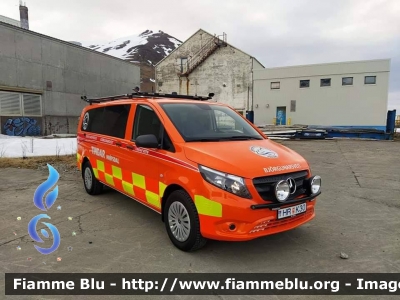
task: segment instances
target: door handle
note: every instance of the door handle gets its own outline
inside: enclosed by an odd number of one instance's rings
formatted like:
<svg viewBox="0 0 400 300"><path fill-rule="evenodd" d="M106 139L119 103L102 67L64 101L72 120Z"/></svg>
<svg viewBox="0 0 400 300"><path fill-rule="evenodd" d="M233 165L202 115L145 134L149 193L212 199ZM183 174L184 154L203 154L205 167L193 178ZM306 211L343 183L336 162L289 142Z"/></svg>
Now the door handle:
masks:
<svg viewBox="0 0 400 300"><path fill-rule="evenodd" d="M133 150L135 148L133 146L127 145L127 149Z"/></svg>
<svg viewBox="0 0 400 300"><path fill-rule="evenodd" d="M122 146L122 144L118 142L116 142L116 146Z"/></svg>

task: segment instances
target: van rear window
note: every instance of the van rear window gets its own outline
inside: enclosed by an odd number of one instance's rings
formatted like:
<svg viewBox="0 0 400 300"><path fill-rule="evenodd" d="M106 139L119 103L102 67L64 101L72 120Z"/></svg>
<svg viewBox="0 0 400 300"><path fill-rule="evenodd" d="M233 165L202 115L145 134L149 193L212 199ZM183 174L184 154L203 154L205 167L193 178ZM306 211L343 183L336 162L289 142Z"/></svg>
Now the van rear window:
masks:
<svg viewBox="0 0 400 300"><path fill-rule="evenodd" d="M93 109L87 111L83 118L82 127L81 126L82 131L100 134L120 138L124 138L125 136L126 127L131 105L118 105L106 106Z"/></svg>

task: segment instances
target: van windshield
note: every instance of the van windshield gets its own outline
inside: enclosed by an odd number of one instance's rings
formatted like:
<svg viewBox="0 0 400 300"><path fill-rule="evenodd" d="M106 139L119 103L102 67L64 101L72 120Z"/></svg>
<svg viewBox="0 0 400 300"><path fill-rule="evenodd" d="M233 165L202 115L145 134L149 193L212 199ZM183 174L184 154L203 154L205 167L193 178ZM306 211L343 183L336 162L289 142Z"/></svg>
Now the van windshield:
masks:
<svg viewBox="0 0 400 300"><path fill-rule="evenodd" d="M162 103L161 106L186 142L197 141L205 142L210 141L245 140L255 139L260 140L265 139L258 132L233 110L228 107L215 105L211 105L206 103Z"/></svg>

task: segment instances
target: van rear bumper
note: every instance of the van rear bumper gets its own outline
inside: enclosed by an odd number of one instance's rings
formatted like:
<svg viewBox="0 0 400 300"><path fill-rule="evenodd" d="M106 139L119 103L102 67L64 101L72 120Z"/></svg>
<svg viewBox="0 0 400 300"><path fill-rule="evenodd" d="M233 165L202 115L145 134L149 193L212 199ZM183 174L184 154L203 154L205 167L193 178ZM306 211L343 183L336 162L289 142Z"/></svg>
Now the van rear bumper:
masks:
<svg viewBox="0 0 400 300"><path fill-rule="evenodd" d="M200 215L201 232L204 237L212 240L229 241L246 241L273 234L293 229L302 225L312 220L315 216L315 211L316 197L311 201L304 201L289 205L285 205L285 207L293 206L302 203L306 203L307 209L304 213L282 219L277 219L277 210L265 209L257 209L257 210L229 207L224 206L224 212L222 218ZM242 210L240 213L237 209Z"/></svg>

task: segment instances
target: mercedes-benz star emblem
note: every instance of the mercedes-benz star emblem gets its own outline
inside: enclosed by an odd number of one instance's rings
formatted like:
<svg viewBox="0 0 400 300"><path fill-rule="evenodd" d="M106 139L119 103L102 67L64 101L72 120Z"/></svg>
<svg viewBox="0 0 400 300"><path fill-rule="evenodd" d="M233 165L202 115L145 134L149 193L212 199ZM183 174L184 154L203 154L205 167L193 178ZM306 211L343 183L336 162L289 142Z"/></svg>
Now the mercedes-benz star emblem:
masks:
<svg viewBox="0 0 400 300"><path fill-rule="evenodd" d="M296 183L294 179L292 178L288 178L287 181L289 186L290 194L294 194L296 191Z"/></svg>

